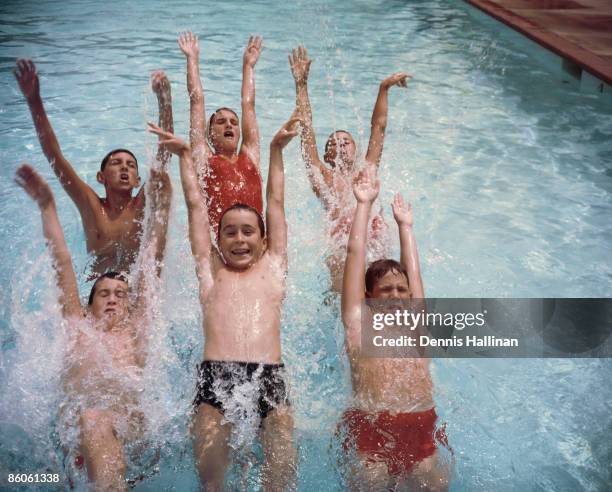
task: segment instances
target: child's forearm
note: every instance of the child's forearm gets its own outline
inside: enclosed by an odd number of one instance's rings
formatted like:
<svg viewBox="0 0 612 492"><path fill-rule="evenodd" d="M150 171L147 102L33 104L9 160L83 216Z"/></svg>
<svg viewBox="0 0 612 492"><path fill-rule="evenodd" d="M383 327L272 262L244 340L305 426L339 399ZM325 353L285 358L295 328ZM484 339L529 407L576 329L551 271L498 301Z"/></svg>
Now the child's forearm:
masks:
<svg viewBox="0 0 612 492"><path fill-rule="evenodd" d="M354 214L348 241L346 258L343 279L341 303L342 317L344 323L346 327L351 326L358 316L360 304L365 294L366 249L367 237L367 226L372 204L371 202L358 202Z"/></svg>
<svg viewBox="0 0 612 492"><path fill-rule="evenodd" d="M191 102L203 102L204 95L203 92L203 87L200 75L199 58L190 54L187 58L187 89Z"/></svg>
<svg viewBox="0 0 612 492"><path fill-rule="evenodd" d="M304 160L308 166L316 165L319 160L316 145L316 139L313 127L312 116L312 111L308 93L307 82L303 81L301 82L296 82L296 104L302 117L301 132L301 148Z"/></svg>
<svg viewBox="0 0 612 492"><path fill-rule="evenodd" d="M243 112L245 108L253 110L255 107L255 90L254 71L254 67L249 64L245 62L243 65L242 84L241 93L241 101Z"/></svg>
<svg viewBox="0 0 612 492"><path fill-rule="evenodd" d="M420 271L420 265L416 239L412 227L404 224L399 224L400 250L401 254L400 261L402 265L406 270L408 274L409 285L411 286L413 297L418 298L423 298L424 296Z"/></svg>
<svg viewBox="0 0 612 492"><path fill-rule="evenodd" d="M370 202L358 202L355 211L347 245L347 254L352 255L363 255L365 259L367 238L368 221L372 205Z"/></svg>
<svg viewBox="0 0 612 492"><path fill-rule="evenodd" d="M195 209L206 208L205 204L202 199L203 198L199 188L198 178L194 168L191 153L187 148L179 155L180 165L180 170L181 182L187 207ZM207 212L206 215L206 221L207 219Z"/></svg>
<svg viewBox="0 0 612 492"><path fill-rule="evenodd" d="M378 132L382 132L386 129L388 116L388 88L383 82L380 86L377 98L372 115L371 124L372 130L376 129Z"/></svg>
<svg viewBox="0 0 612 492"><path fill-rule="evenodd" d="M63 230L61 226L54 201L41 208L41 216L43 227L43 234L47 244L57 278L57 284L60 290L60 302L64 316L78 315L80 312L80 301L78 295L78 290L75 273L73 268L71 255L65 240Z"/></svg>
<svg viewBox="0 0 612 492"><path fill-rule="evenodd" d="M151 171L151 178L149 184L148 197L151 201L151 211L150 224L148 230L148 236L145 240L145 245L150 242L154 242L157 274L159 276L161 272L161 263L163 259L165 250L172 194L172 187L170 177L166 172L156 171Z"/></svg>
<svg viewBox="0 0 612 492"><path fill-rule="evenodd" d="M158 95L158 103L159 125L163 130L174 134L173 124L172 101L170 85ZM171 153L167 150L160 146L158 150L158 154L157 156L158 160L161 164L161 170L166 173L166 166L171 158Z"/></svg>
<svg viewBox="0 0 612 492"><path fill-rule="evenodd" d="M59 219L54 201L41 208L41 216L43 228L43 234L48 246L53 261L56 262L67 257L70 258L70 254L67 246Z"/></svg>
<svg viewBox="0 0 612 492"><path fill-rule="evenodd" d="M270 205L284 207L284 165L282 153L282 147L277 145L271 144L270 149L270 162L267 187L267 206L270 207Z"/></svg>
<svg viewBox="0 0 612 492"><path fill-rule="evenodd" d="M190 101L190 144L197 156L196 160L201 168L205 159L205 154L207 149L205 132L206 128L205 102L202 82L200 76L199 60L198 56L190 55L187 58L187 85ZM199 156L202 151L204 153L201 160Z"/></svg>
<svg viewBox="0 0 612 492"><path fill-rule="evenodd" d="M47 115L41 98L38 94L28 99L28 104L30 111L40 144L47 160L51 163L53 169L61 182L69 176L65 176L66 172L62 165L64 161L60 146Z"/></svg>
<svg viewBox="0 0 612 492"><path fill-rule="evenodd" d="M296 82L296 105L300 110L300 114L302 118L302 124L308 126L312 126L312 112L308 92L307 81Z"/></svg>
<svg viewBox="0 0 612 492"><path fill-rule="evenodd" d="M267 187L266 192L267 197L266 212L266 220L268 228L268 249L271 254L279 255L286 260L287 236L287 230L284 206L284 168L282 152L282 146L273 143L270 147L270 162Z"/></svg>
<svg viewBox="0 0 612 492"><path fill-rule="evenodd" d="M192 251L193 256L198 260L209 257L211 245L210 236L210 229L207 209L205 199L200 190L198 178L194 168L190 150L186 148L180 155L180 168L181 180L188 212L189 232Z"/></svg>

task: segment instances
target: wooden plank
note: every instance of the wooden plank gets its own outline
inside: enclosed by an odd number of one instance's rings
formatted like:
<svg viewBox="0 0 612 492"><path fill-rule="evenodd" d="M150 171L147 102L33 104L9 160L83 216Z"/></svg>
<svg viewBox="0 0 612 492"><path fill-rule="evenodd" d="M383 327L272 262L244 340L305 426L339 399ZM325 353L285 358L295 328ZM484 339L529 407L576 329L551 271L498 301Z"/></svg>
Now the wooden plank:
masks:
<svg viewBox="0 0 612 492"><path fill-rule="evenodd" d="M612 2L605 0L464 0L468 3L476 7L553 52L579 66L608 84L612 86Z"/></svg>

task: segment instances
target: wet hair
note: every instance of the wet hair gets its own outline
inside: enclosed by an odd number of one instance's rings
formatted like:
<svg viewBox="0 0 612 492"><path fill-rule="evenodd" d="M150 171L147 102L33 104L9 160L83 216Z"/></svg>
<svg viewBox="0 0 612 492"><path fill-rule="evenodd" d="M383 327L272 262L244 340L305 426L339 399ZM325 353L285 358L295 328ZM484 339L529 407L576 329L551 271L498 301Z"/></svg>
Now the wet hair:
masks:
<svg viewBox="0 0 612 492"><path fill-rule="evenodd" d="M94 298L97 286L99 282L106 278L114 279L122 281L128 283L126 276L122 273L113 271L109 271L99 276L94 283L89 294L88 305L92 305Z"/></svg>
<svg viewBox="0 0 612 492"><path fill-rule="evenodd" d="M130 151L126 149L120 148L111 151L107 154L106 154L101 163L101 165L100 170L103 171L111 157L114 154L122 152L127 153L133 157L135 161L137 166L138 166L138 162L136 156Z"/></svg>
<svg viewBox="0 0 612 492"><path fill-rule="evenodd" d="M262 239L265 237L265 224L263 219L260 213L254 208L246 204L242 203L236 203L224 211L220 218L217 230L217 238L219 238L221 234L221 229L222 221L224 217L229 211L236 210L247 210L255 213L258 219L258 224Z"/></svg>
<svg viewBox="0 0 612 492"><path fill-rule="evenodd" d="M226 107L221 107L217 109L211 114L209 120L206 134L210 145L214 147L212 144L210 137L211 128L215 117L218 112L224 110L228 111L232 113L236 116L237 120L239 118L238 114L235 111L230 108Z"/></svg>
<svg viewBox="0 0 612 492"><path fill-rule="evenodd" d="M365 277L365 285L367 293L372 291L377 282L389 272L402 273L408 281L408 274L406 270L398 261L391 259L381 259L371 263L366 272Z"/></svg>

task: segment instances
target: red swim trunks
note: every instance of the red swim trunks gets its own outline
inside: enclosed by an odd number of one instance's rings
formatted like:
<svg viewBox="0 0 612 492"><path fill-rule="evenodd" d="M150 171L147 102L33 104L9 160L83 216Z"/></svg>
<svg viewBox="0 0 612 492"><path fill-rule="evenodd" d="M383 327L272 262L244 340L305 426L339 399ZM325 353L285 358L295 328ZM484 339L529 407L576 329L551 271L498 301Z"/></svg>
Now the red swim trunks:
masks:
<svg viewBox="0 0 612 492"><path fill-rule="evenodd" d="M241 152L234 164L220 155L211 155L208 160L208 170L205 174L205 180L204 187L208 198L207 202L210 225L216 235L219 222L224 212L229 208L238 203L243 203L257 210L259 214L263 216L262 180L258 169L245 152Z"/></svg>
<svg viewBox="0 0 612 492"><path fill-rule="evenodd" d="M395 476L406 475L410 473L415 464L434 454L437 448L436 441L447 446L447 439L443 428L436 430L435 424L437 416L434 408L421 412L403 413L393 414L387 411L377 412L368 412L358 409L348 409L343 415L342 422L347 436L343 444L345 451L353 447L362 455L366 455L366 461L371 463L382 462L387 465L388 473Z"/></svg>

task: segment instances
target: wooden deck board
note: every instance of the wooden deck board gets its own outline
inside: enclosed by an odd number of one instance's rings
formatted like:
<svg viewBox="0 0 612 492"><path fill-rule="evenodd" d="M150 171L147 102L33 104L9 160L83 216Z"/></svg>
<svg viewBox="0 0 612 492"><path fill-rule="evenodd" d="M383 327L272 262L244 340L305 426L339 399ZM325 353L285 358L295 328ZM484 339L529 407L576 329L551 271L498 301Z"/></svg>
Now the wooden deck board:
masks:
<svg viewBox="0 0 612 492"><path fill-rule="evenodd" d="M562 57L569 60L608 84L612 86L612 1L608 0L464 0Z"/></svg>

